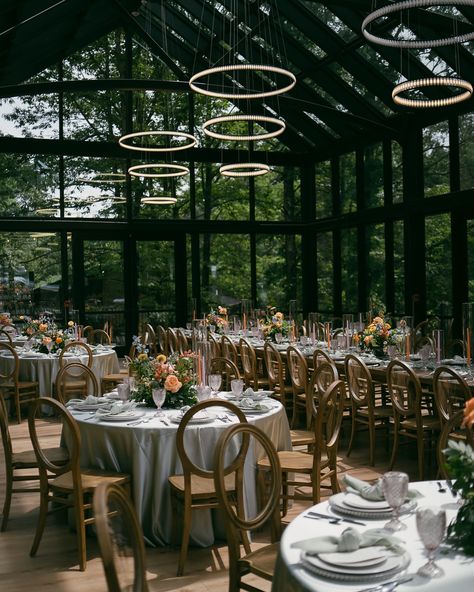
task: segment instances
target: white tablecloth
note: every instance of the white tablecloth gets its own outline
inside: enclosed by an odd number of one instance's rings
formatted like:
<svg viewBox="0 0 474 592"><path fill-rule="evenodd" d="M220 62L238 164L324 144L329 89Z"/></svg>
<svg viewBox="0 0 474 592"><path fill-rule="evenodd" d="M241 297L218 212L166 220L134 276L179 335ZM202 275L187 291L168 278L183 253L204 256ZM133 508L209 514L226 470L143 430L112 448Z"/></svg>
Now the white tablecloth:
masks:
<svg viewBox="0 0 474 592"><path fill-rule="evenodd" d="M88 418L87 415L74 413L79 424L82 438L81 453L81 466L125 472L132 475L134 504L148 544L162 545L171 543L172 513L168 476L182 473L182 467L176 449L176 435L178 424L164 425L157 417L148 422L131 427L123 423L115 424ZM212 468L215 447L220 434L231 424L216 420L210 424L189 425L186 431L185 446L194 462L208 469ZM291 441L287 417L280 403L272 401L273 409L262 415L249 415L246 419L266 432L278 450L291 450ZM218 525L218 514L207 510L199 510L192 513L191 542L200 546L208 546L213 544L215 536L221 536L224 532L222 524ZM246 472L246 495L250 513L255 511L255 480L256 462L248 464ZM166 416L177 415L177 410L165 410ZM144 414L153 414L157 409L144 409ZM209 411L215 413L215 407Z"/></svg>
<svg viewBox="0 0 474 592"><path fill-rule="evenodd" d="M39 384L39 390L40 396L53 396L53 388L59 368L59 359L57 355L53 354L40 354L34 352L19 354L20 366L19 379L25 381L37 381ZM112 349L108 348L94 350L92 369L98 381L100 389L101 378L105 375L111 373L118 373L120 368L116 352ZM5 372L13 364L13 360L12 356L0 355L0 372ZM67 363L74 362L80 362L87 364L88 359L86 355L71 355L64 358Z"/></svg>
<svg viewBox="0 0 474 592"><path fill-rule="evenodd" d="M357 526L347 523L331 524L326 520L315 520L304 517L305 511L288 525L281 540L280 553L271 592L355 592L371 585L353 585L346 583L334 583L316 576L303 569L299 561L301 550L291 548L292 543L310 538L329 534L337 535L350 526L362 531L371 528L381 528L387 521L361 519L367 526ZM447 547L442 552L438 551L436 561L445 571L445 577L429 579L416 576L417 569L427 561L423 546L417 532L414 513L401 519L407 524L407 529L394 534L404 541L405 546L411 557L407 572L414 575L413 580L399 586L396 591L405 592L471 592L474 588L474 558L469 558ZM445 493L439 493L436 482L419 482L409 485L424 495L418 501L418 507L446 508L448 523L454 518L458 507L448 488ZM324 502L314 507L318 512L328 513L328 502Z"/></svg>

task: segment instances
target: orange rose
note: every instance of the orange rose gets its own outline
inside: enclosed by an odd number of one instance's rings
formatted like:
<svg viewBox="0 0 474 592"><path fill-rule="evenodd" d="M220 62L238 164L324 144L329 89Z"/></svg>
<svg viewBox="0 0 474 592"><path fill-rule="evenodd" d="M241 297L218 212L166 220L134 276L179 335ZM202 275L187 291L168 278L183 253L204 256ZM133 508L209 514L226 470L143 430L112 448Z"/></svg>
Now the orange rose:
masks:
<svg viewBox="0 0 474 592"><path fill-rule="evenodd" d="M467 401L465 406L464 413L463 427L471 428L474 424L474 396Z"/></svg>
<svg viewBox="0 0 474 592"><path fill-rule="evenodd" d="M44 323L41 323L39 326L39 330L42 331L46 331L48 327L48 325Z"/></svg>
<svg viewBox="0 0 474 592"><path fill-rule="evenodd" d="M52 340L51 337L47 336L45 336L42 341L43 344L45 345L49 343L51 343Z"/></svg>
<svg viewBox="0 0 474 592"><path fill-rule="evenodd" d="M165 381L165 382L164 386L167 391L174 393L178 392L182 387L182 383L179 380L176 375L168 375Z"/></svg>
<svg viewBox="0 0 474 592"><path fill-rule="evenodd" d="M56 344L58 344L62 343L63 339L62 338L58 336L55 340Z"/></svg>

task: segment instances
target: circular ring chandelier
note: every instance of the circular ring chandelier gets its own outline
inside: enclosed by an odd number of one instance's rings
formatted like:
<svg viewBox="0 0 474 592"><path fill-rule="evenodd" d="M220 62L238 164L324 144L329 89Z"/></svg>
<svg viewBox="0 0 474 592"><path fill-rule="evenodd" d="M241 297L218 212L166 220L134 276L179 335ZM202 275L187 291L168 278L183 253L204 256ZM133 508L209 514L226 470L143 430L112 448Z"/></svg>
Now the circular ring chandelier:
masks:
<svg viewBox="0 0 474 592"><path fill-rule="evenodd" d="M122 173L97 173L95 176L89 179L87 178L77 178L76 182L91 184L116 183L126 183L126 174Z"/></svg>
<svg viewBox="0 0 474 592"><path fill-rule="evenodd" d="M470 98L473 92L473 86L469 82L462 79L435 77L433 78L427 78L408 81L399 84L392 90L392 98L396 104L403 106L416 108L443 107L453 105L461 102ZM411 99L400 96L401 93L418 88L431 87L440 87L442 86L450 86L465 90L463 92L448 98L432 99Z"/></svg>
<svg viewBox="0 0 474 592"><path fill-rule="evenodd" d="M156 178L173 177L177 177L186 175L190 173L190 169L186 166L174 164L144 164L132 166L128 169L128 173L132 176L137 177ZM151 172L149 173L141 171L146 171L147 169L152 170L168 169L172 172Z"/></svg>
<svg viewBox="0 0 474 592"><path fill-rule="evenodd" d="M59 214L59 210L56 208L41 208L36 210L36 214L43 215L55 215Z"/></svg>
<svg viewBox="0 0 474 592"><path fill-rule="evenodd" d="M185 132L175 131L145 131L141 132L136 132L124 135L119 140L119 145L124 148L131 150L143 152L173 152L188 149L194 147L197 143L196 138L191 134ZM153 147L139 146L132 144L128 144L127 141L136 138L148 137L149 136L157 137L161 136L172 137L177 137L188 141L187 143L175 146L165 147Z"/></svg>
<svg viewBox="0 0 474 592"><path fill-rule="evenodd" d="M222 165L219 170L220 174L224 176L231 177L252 177L257 176L264 175L271 171L268 165L260 163L236 163L232 164Z"/></svg>
<svg viewBox="0 0 474 592"><path fill-rule="evenodd" d="M465 34L455 34L449 37L427 40L414 39L410 40L396 39L391 39L374 35L367 30L368 25L380 18L385 17L395 12L402 12L412 8L419 8L454 5L474 6L474 0L406 0L384 6L374 11L367 16L362 23L362 32L367 40L380 45L399 48L426 49L437 47L441 47L466 42L474 39L474 32Z"/></svg>
<svg viewBox="0 0 474 592"><path fill-rule="evenodd" d="M35 239L37 238L41 238L52 237L56 236L56 233L54 232L31 232L29 235L30 237Z"/></svg>
<svg viewBox="0 0 474 592"><path fill-rule="evenodd" d="M169 205L174 204L177 202L177 198L169 196L163 197L142 197L141 199L141 203L145 205Z"/></svg>
<svg viewBox="0 0 474 592"><path fill-rule="evenodd" d="M235 141L246 141L261 140L273 138L283 133L286 128L285 122L277 118L257 115L228 115L212 118L205 122L202 127L205 134L209 136L217 139ZM242 121L250 123L268 123L276 125L278 127L273 131L260 134L247 135L235 134L235 135L216 132L209 129L210 126L231 122L237 122Z"/></svg>
<svg viewBox="0 0 474 592"><path fill-rule="evenodd" d="M195 74L190 78L189 83L190 88L198 93L212 97L228 99L252 99L269 97L285 93L292 89L296 83L296 78L293 73L285 69L279 67L268 65L239 64L234 65L218 66L203 70ZM285 86L272 90L256 92L241 90L233 93L213 91L207 89L196 85L196 82L208 76L215 74L224 74L237 71L254 72L269 72L281 75L289 79L290 83Z"/></svg>

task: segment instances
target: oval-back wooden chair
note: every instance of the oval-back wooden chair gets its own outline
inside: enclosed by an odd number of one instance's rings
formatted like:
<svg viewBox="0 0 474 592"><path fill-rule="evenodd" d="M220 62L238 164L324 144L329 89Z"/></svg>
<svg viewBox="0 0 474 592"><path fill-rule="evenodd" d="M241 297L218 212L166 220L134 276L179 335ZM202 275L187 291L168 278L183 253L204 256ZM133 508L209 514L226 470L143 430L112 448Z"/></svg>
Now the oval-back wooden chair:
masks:
<svg viewBox="0 0 474 592"><path fill-rule="evenodd" d="M85 398L89 395L98 396L100 393L97 378L89 367L79 362L71 362L61 367L56 377L56 394L59 401L64 405L72 398Z"/></svg>

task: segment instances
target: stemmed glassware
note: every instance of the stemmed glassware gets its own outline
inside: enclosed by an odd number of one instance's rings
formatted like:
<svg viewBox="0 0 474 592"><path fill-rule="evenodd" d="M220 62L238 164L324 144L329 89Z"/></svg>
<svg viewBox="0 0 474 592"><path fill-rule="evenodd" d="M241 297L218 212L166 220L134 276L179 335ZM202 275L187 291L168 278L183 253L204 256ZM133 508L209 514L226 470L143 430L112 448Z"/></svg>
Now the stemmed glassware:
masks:
<svg viewBox="0 0 474 592"><path fill-rule="evenodd" d="M440 545L445 535L446 525L446 514L445 510L429 508L419 508L416 513L416 522L418 533L428 555L428 562L417 570L418 575L430 578L444 576L444 571L434 562L434 553Z"/></svg>
<svg viewBox="0 0 474 592"><path fill-rule="evenodd" d="M52 354L51 353L53 347L53 343L52 340L46 343L46 347L48 351L48 354Z"/></svg>
<svg viewBox="0 0 474 592"><path fill-rule="evenodd" d="M233 379L231 382L231 389L234 396L237 401L240 401L243 391L244 383L242 379Z"/></svg>
<svg viewBox="0 0 474 592"><path fill-rule="evenodd" d="M283 339L283 334L281 332L277 332L276 334L275 332L275 339L277 344L281 344Z"/></svg>
<svg viewBox="0 0 474 592"><path fill-rule="evenodd" d="M402 472L391 471L384 474L382 478L382 488L385 499L393 511L393 516L391 520L383 526L385 529L393 531L398 531L406 529L406 525L399 520L400 507L402 506L406 499L408 491L408 485L409 479L407 474Z"/></svg>
<svg viewBox="0 0 474 592"><path fill-rule="evenodd" d="M210 374L208 377L208 382L210 387L212 391L212 396L216 397L221 387L222 382L222 378L221 374Z"/></svg>
<svg viewBox="0 0 474 592"><path fill-rule="evenodd" d="M152 394L153 400L157 408L157 415L162 415L163 413L162 409L161 408L164 402L165 402L166 394L166 389L162 388L157 388L159 389L154 389L152 390Z"/></svg>

